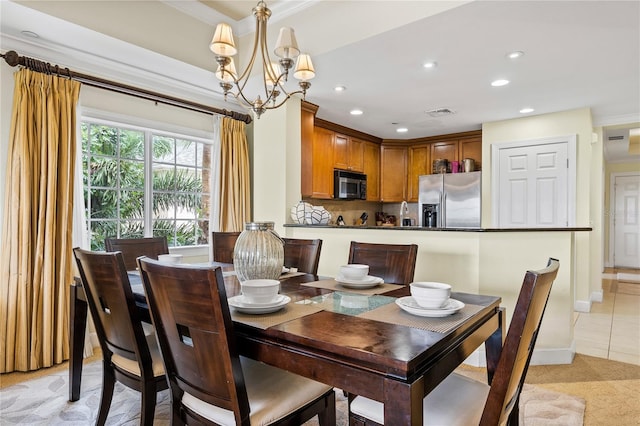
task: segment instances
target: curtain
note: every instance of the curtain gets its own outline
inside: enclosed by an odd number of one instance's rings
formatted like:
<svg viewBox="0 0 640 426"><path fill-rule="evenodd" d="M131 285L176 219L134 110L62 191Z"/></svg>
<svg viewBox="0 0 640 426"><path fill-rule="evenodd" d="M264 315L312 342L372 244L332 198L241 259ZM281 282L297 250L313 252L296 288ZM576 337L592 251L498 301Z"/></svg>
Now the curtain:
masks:
<svg viewBox="0 0 640 426"><path fill-rule="evenodd" d="M242 231L246 222L250 221L250 183L249 160L245 123L225 116L222 120L220 166L220 200L219 229L223 232L233 232Z"/></svg>
<svg viewBox="0 0 640 426"><path fill-rule="evenodd" d="M3 245L0 260L0 372L27 371L50 366L68 359L69 286L72 280L72 231L75 158L76 110L81 83L64 78L23 69L15 73L15 86L5 182L4 218L2 232Z"/></svg>

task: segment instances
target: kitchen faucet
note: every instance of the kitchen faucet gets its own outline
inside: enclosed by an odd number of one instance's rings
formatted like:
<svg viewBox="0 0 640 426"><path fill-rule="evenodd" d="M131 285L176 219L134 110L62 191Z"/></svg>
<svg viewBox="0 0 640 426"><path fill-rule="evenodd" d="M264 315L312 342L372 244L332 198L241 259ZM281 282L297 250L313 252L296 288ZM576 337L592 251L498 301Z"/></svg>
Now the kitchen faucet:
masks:
<svg viewBox="0 0 640 426"><path fill-rule="evenodd" d="M400 215L399 213L400 221L400 226L405 226L404 223L405 216L408 214L408 205L406 201L402 201L400 208Z"/></svg>

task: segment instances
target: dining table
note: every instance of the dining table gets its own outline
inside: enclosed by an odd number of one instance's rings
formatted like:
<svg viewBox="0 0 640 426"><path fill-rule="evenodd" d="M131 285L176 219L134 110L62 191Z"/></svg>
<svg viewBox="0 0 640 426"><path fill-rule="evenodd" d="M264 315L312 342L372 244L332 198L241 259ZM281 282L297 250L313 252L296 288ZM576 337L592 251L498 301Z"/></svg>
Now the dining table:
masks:
<svg viewBox="0 0 640 426"><path fill-rule="evenodd" d="M232 265L213 262L207 266L222 268L238 348L242 355L333 386L353 395L361 395L384 403L385 425L423 425L422 399L484 343L485 347L488 384L492 380L505 336L505 310L500 305L501 297L451 291L451 298L463 306L453 313L434 317L414 315L401 308L400 303L411 295L409 286L382 283L366 289L346 287L330 277L294 272L284 273L280 278L280 293L286 297L287 304L274 312L258 313L238 309L231 303L242 291ZM79 400L87 313L87 304L81 281L77 277L71 285L70 300L70 342L69 401ZM129 277L136 302L144 321L150 322L149 310L139 274L130 270Z"/></svg>

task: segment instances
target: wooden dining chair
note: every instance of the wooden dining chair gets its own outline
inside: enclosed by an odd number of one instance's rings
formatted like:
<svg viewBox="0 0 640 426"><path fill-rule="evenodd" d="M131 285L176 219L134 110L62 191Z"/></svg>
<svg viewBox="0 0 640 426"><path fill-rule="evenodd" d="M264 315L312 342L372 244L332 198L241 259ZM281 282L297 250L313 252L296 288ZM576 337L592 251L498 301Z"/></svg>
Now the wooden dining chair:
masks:
<svg viewBox="0 0 640 426"><path fill-rule="evenodd" d="M168 388L163 366L155 335L145 335L128 277L122 254L118 252L94 252L75 248L74 253L91 315L94 322L103 357L103 380L101 401L96 424L104 425L108 416L114 389L115 381L141 392L141 425L153 425L157 392Z"/></svg>
<svg viewBox="0 0 640 426"><path fill-rule="evenodd" d="M284 242L284 266L290 268L297 268L298 271L313 274L317 274L322 244L322 239L304 239L282 238Z"/></svg>
<svg viewBox="0 0 640 426"><path fill-rule="evenodd" d="M158 255L169 253L167 237L128 238L111 238L105 238L105 248L107 252L121 251L127 271L134 270L137 268L136 258L140 256L145 256L157 259Z"/></svg>
<svg viewBox="0 0 640 426"><path fill-rule="evenodd" d="M241 232L214 232L212 234L211 241L213 256L213 261L217 262L233 264L233 261L235 244Z"/></svg>
<svg viewBox="0 0 640 426"><path fill-rule="evenodd" d="M363 264L369 265L369 274L375 276L383 278L385 283L400 284L408 284L413 281L418 247L416 244L386 244L368 243L352 241L350 247L348 263Z"/></svg>
<svg viewBox="0 0 640 426"><path fill-rule="evenodd" d="M502 424L517 425L519 418L518 408L520 395L550 292L559 268L559 261L551 258L546 268L536 271L527 271L525 275L506 338L490 386L455 373L451 374L423 399L423 425L473 425L492 426ZM350 404L350 424L360 426L381 425L384 419L384 404L361 396L356 396Z"/></svg>
<svg viewBox="0 0 640 426"><path fill-rule="evenodd" d="M331 387L317 382L239 355L221 270L194 266L168 265L143 257L138 260L149 307L163 357L171 391L172 424L181 424L260 425L264 424L299 425L317 415L322 426L336 425L335 393Z"/></svg>

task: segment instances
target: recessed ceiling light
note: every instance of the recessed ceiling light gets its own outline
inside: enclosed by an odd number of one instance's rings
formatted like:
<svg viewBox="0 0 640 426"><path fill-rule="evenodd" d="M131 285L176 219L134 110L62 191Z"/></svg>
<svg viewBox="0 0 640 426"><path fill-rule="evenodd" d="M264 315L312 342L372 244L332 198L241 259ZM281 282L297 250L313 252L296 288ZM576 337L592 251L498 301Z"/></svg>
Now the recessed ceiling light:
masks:
<svg viewBox="0 0 640 426"><path fill-rule="evenodd" d="M404 133L408 132L408 128L404 127L401 127L396 129L396 132L400 133Z"/></svg>
<svg viewBox="0 0 640 426"><path fill-rule="evenodd" d="M423 67L427 69L432 69L436 67L437 67L437 62L433 61L429 62L427 62L423 64Z"/></svg>
<svg viewBox="0 0 640 426"><path fill-rule="evenodd" d="M339 85L334 87L334 91L338 92L342 92L346 90L346 87L344 86Z"/></svg>
<svg viewBox="0 0 640 426"><path fill-rule="evenodd" d="M21 31L21 33L25 36L33 38L39 38L39 35L36 33L32 31L26 30Z"/></svg>
<svg viewBox="0 0 640 426"><path fill-rule="evenodd" d="M509 84L509 80L503 79L499 79L497 80L493 80L495 81L491 82L491 86L496 87L504 86L505 85Z"/></svg>
<svg viewBox="0 0 640 426"><path fill-rule="evenodd" d="M524 114L533 112L534 110L533 108L527 107L526 108L522 108L519 112Z"/></svg>
<svg viewBox="0 0 640 426"><path fill-rule="evenodd" d="M507 54L507 58L512 59L516 59L522 57L524 54L524 52L520 51L514 51Z"/></svg>
<svg viewBox="0 0 640 426"><path fill-rule="evenodd" d="M350 111L350 114L353 115L362 115L363 113L363 111L359 109L354 109Z"/></svg>

